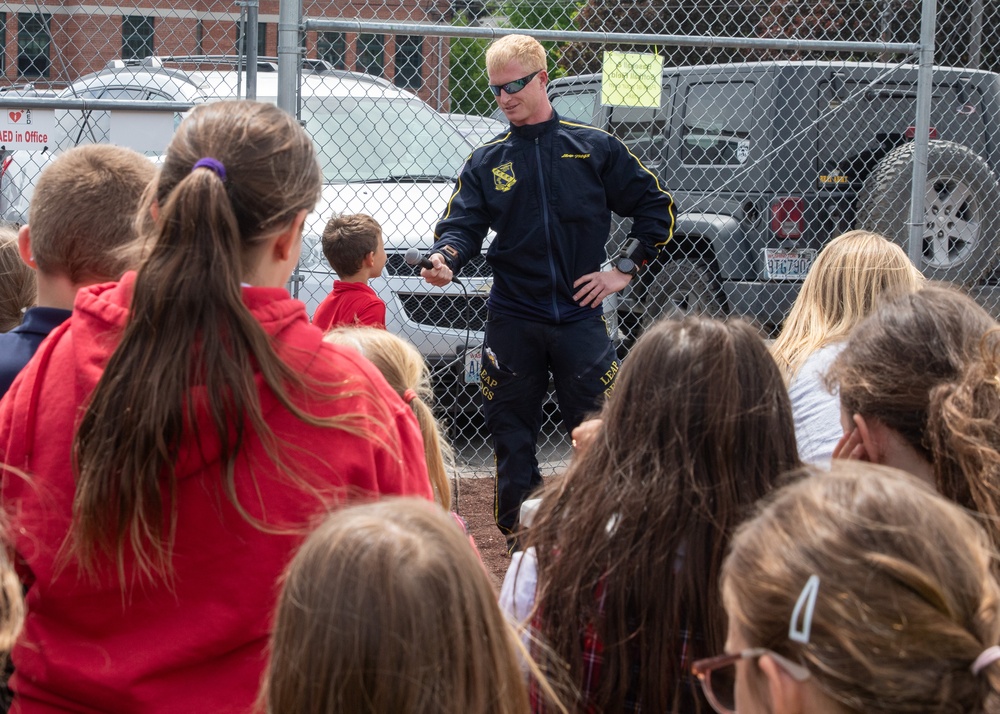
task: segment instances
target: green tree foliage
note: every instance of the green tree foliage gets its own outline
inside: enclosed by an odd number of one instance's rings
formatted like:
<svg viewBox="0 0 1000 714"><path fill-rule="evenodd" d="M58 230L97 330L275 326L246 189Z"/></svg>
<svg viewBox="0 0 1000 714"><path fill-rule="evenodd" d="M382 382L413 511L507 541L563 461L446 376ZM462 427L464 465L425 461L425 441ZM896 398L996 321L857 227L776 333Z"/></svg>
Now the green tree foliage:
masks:
<svg viewBox="0 0 1000 714"><path fill-rule="evenodd" d="M458 38L450 40L449 78L451 105L450 112L487 116L495 107L495 102L487 87L485 64L485 51L489 43L488 40ZM452 21L455 26L464 26L468 24L464 16L459 15Z"/></svg>
<svg viewBox="0 0 1000 714"><path fill-rule="evenodd" d="M526 29L541 29L575 31L574 20L584 5L573 0L508 0L501 6L505 19L502 26ZM565 68L561 61L563 49L559 43L551 42L541 42L548 54L548 64L550 77L554 78L565 73Z"/></svg>

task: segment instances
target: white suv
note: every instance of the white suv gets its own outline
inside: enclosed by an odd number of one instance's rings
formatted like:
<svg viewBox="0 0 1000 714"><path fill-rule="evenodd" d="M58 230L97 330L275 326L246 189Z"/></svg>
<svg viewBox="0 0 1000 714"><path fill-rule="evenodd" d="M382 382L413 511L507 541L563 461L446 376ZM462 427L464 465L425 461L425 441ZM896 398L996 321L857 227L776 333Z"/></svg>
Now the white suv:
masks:
<svg viewBox="0 0 1000 714"><path fill-rule="evenodd" d="M491 278L484 260L478 258L463 270L464 287L435 288L419 278L419 270L406 265L404 256L411 247L425 254L433 240L433 229L451 194L460 167L473 147L451 123L412 93L397 88L383 79L350 72L321 72L303 74L301 118L314 140L325 180L322 200L306 223L302 260L290 286L291 292L305 302L310 315L332 288L334 276L321 251L321 235L328 220L337 213L368 213L382 226L388 259L384 274L370 283L387 305L387 329L414 342L437 372L479 379L475 364L465 365L466 352L479 345ZM62 94L106 98L112 88L122 97L201 102L245 95L245 80L235 71L186 71L147 66L114 69L84 77ZM77 112L78 122L60 123L73 129L68 145L107 140L104 116ZM276 101L278 74L259 64L256 95L260 101ZM33 183L24 176L41 170L35 154L36 170L5 177L6 185ZM7 220L24 220L24 216L5 210ZM27 194L18 201L22 210L27 202Z"/></svg>

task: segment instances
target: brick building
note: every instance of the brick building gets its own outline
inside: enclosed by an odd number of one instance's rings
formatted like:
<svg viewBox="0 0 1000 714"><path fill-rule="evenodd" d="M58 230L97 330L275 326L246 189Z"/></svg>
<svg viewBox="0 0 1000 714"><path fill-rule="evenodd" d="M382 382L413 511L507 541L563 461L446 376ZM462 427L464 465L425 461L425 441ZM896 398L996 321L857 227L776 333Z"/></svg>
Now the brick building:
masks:
<svg viewBox="0 0 1000 714"><path fill-rule="evenodd" d="M85 74L104 68L110 60L177 55L235 55L241 39L240 5L220 0L166 0L153 6L132 7L103 0L85 4L42 1L37 3L6 2L0 11L0 86L30 82L41 88L61 88ZM447 39L430 37L347 33L309 32L306 38L306 56L328 60L336 67L378 75L414 92L440 109L447 105ZM379 4L307 2L303 11L308 18L335 17L424 22L440 19L448 7L447 0L382 0ZM278 0L259 0L258 55L275 57L277 53Z"/></svg>

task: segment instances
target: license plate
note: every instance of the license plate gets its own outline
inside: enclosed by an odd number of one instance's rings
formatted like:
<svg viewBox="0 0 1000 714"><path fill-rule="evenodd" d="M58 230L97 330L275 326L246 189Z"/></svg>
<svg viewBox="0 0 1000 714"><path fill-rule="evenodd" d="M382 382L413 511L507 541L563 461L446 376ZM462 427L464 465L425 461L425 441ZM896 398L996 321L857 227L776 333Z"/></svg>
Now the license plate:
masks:
<svg viewBox="0 0 1000 714"><path fill-rule="evenodd" d="M817 251L813 249L788 249L764 248L765 270L765 278L773 280L799 280L805 278L816 256Z"/></svg>
<svg viewBox="0 0 1000 714"><path fill-rule="evenodd" d="M466 384L478 384L480 381L480 374L482 359L482 348L470 349L465 355L464 380Z"/></svg>

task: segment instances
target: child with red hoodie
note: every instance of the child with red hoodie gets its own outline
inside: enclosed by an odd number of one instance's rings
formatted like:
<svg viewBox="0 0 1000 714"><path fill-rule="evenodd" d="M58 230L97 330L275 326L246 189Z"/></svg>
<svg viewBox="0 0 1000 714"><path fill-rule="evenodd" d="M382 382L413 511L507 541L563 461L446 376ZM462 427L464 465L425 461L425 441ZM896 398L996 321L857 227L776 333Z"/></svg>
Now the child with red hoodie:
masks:
<svg viewBox="0 0 1000 714"><path fill-rule="evenodd" d="M136 273L79 291L71 317L51 333L0 404L0 499L10 527L6 531L26 592L26 626L13 651L13 710L26 714L72 712L243 714L252 709L265 664L278 580L304 536L327 512L348 501L394 494L433 498L416 417L373 366L354 352L324 342L302 307L284 288L300 255L303 222L319 198L322 178L311 139L292 117L271 104L243 101L200 104L180 123L148 198L150 253Z"/></svg>
<svg viewBox="0 0 1000 714"><path fill-rule="evenodd" d="M363 214L335 216L327 225L322 236L322 248L327 259L340 278L334 281L333 290L315 311L313 323L325 332L337 326L368 326L385 328L386 305L368 284L368 280L380 275L386 263L387 258L383 242L381 227L372 217Z"/></svg>

